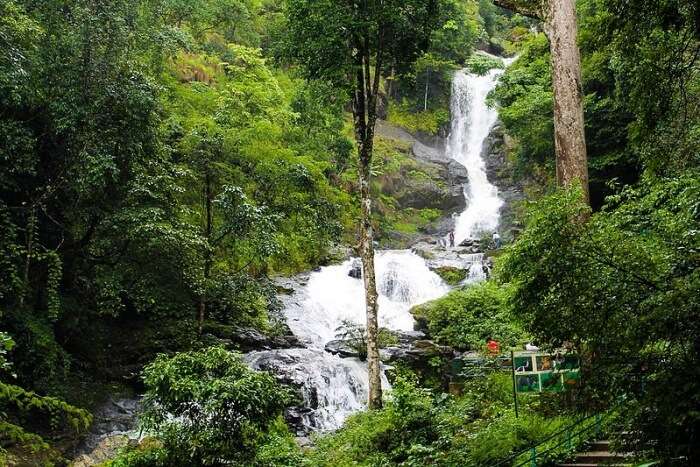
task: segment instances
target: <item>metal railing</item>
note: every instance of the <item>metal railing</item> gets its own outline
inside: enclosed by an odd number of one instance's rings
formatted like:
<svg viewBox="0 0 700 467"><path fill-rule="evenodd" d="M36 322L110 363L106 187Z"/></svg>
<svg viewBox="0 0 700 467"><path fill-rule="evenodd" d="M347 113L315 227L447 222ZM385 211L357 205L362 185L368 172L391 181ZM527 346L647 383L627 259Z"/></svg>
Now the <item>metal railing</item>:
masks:
<svg viewBox="0 0 700 467"><path fill-rule="evenodd" d="M553 455L562 456L573 453L583 444L595 438L599 438L602 433L602 424L610 415L595 414L581 419L540 441L536 444L512 455L496 464L495 467L507 466L512 467L519 467L523 466L536 467L544 462L549 462L553 460Z"/></svg>

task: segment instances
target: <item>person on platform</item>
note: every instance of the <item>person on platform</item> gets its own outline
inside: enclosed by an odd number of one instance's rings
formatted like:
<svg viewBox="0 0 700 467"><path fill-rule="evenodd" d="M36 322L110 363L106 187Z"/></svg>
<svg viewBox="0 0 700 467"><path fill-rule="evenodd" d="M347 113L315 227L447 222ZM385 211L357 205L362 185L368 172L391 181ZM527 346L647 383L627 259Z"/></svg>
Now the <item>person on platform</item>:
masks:
<svg viewBox="0 0 700 467"><path fill-rule="evenodd" d="M454 231L450 231L449 236L449 245L450 247L454 247L455 245L455 238Z"/></svg>
<svg viewBox="0 0 700 467"><path fill-rule="evenodd" d="M496 230L493 234L493 242L496 249L502 248L501 247L502 244L500 236Z"/></svg>

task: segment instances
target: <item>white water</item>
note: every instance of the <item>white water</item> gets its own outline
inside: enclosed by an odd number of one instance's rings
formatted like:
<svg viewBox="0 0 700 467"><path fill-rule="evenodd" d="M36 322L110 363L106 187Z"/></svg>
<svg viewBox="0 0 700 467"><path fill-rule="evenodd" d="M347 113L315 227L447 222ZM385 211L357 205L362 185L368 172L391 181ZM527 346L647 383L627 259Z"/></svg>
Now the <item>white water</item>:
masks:
<svg viewBox="0 0 700 467"><path fill-rule="evenodd" d="M322 349L328 341L335 339L337 328L345 321L361 324L365 324L365 295L363 281L347 276L354 260L348 260L341 264L325 267L318 272L312 274L306 287L306 298L294 306L288 307L285 311L287 322L293 333L309 346ZM399 331L411 331L413 327L413 319L409 311L412 306L437 298L445 294L449 289L438 276L429 269L422 258L407 250L398 251L378 251L375 259L377 286L379 294L379 322L380 326Z"/></svg>
<svg viewBox="0 0 700 467"><path fill-rule="evenodd" d="M452 85L451 110L452 118L447 150L449 156L464 166L468 172L468 182L464 191L467 207L456 220L455 231L455 243L458 244L468 238L477 239L485 234L489 235L498 229L499 213L504 202L499 198L497 188L488 181L484 161L481 156L483 145L497 119L497 110L487 107L486 98L489 92L494 89L503 70L493 69L483 76L475 75L464 70L456 72Z"/></svg>
<svg viewBox="0 0 700 467"><path fill-rule="evenodd" d="M341 358L324 351L325 344L336 338L337 331L344 321L365 324L364 281L348 276L355 260L351 259L341 264L325 267L311 274L307 282L286 304L284 311L290 329L307 348L253 352L245 357L252 367L271 371L283 379L300 386L305 405L296 416L308 430L323 431L338 429L349 415L365 408L368 391L366 364L352 358ZM448 146L448 154L467 168L469 181L464 191L468 207L456 220L455 242L497 229L502 203L495 187L488 182L481 153L483 144L496 121L497 113L485 105L486 96L495 85L502 70L493 70L483 77L460 72L454 76L452 103L452 126ZM408 250L377 252L375 260L379 297L379 324L383 327L404 332L413 330L413 319L409 311L412 306L440 297L450 289L428 266L425 260ZM441 265L469 268L467 282L476 282L486 278L482 253L462 254L453 251L453 256L439 260ZM382 382L385 389L390 386L384 377Z"/></svg>
<svg viewBox="0 0 700 467"><path fill-rule="evenodd" d="M251 352L245 358L253 368L265 370L281 376L301 388L305 407L299 415L304 427L314 431L329 431L339 428L348 416L363 409L368 396L367 369L365 364L356 359L336 356L319 349L284 349L286 350ZM385 378L382 382L383 387L389 387Z"/></svg>

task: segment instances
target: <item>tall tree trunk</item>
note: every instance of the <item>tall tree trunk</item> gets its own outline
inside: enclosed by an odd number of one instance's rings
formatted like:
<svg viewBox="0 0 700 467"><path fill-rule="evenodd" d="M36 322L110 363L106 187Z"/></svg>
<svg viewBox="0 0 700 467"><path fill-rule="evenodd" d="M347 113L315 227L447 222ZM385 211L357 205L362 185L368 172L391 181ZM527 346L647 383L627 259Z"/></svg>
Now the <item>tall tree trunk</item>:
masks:
<svg viewBox="0 0 700 467"><path fill-rule="evenodd" d="M376 281L374 257L373 230L371 222L370 165L363 163L359 163L359 183L361 203L361 217L359 249L363 267L363 277L366 299L366 306L367 358L369 381L369 393L368 408L373 409L382 408L381 369L378 342L378 294L376 286ZM360 156L360 160L370 160L371 148L365 143L362 147L358 148L360 153L366 153Z"/></svg>
<svg viewBox="0 0 700 467"><path fill-rule="evenodd" d="M365 290L368 376L369 384L368 409L378 409L382 407L381 368L378 343L378 295L376 287L373 238L373 231L371 221L371 193L370 188L374 133L376 123L377 99L381 66L381 50L377 55L374 79L371 78L369 48L366 41L358 41L359 49L356 65L356 84L353 99L353 112L355 135L358 153L358 173L361 208L359 251L363 266L363 278Z"/></svg>
<svg viewBox="0 0 700 467"><path fill-rule="evenodd" d="M577 23L575 5L575 0L494 0L495 4L527 16L543 20L550 45L554 99L554 125L557 181L559 185L567 187L577 185L582 186L585 202L590 203L582 92L582 86L580 52L577 43Z"/></svg>
<svg viewBox="0 0 700 467"><path fill-rule="evenodd" d="M554 123L557 179L559 185L567 187L577 185L582 187L586 203L590 203L588 177L587 155L585 135L580 53L577 43L577 23L575 5L575 0L548 0L547 5L545 27L550 43L554 100Z"/></svg>

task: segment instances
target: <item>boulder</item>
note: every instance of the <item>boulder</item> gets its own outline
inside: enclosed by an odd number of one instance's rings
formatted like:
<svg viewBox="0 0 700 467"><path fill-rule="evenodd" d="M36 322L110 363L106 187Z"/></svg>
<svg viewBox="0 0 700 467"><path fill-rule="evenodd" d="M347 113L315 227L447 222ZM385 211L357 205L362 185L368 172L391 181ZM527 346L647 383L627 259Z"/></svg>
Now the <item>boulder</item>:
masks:
<svg viewBox="0 0 700 467"><path fill-rule="evenodd" d="M456 286L466 279L469 271L467 269L450 266L442 266L431 269L437 274L448 284L452 286Z"/></svg>
<svg viewBox="0 0 700 467"><path fill-rule="evenodd" d="M297 339L287 327L286 332L282 335L272 335L266 334L257 329L250 327L220 324L216 323L207 323L204 327L204 337L223 345L227 348L244 352L255 350L281 349L297 347L301 345Z"/></svg>
<svg viewBox="0 0 700 467"><path fill-rule="evenodd" d="M72 467L89 467L102 464L109 460L115 458L119 451L133 443L134 445L138 442L131 440L127 435L120 434L104 437L95 448L90 452L79 456L71 463Z"/></svg>
<svg viewBox="0 0 700 467"><path fill-rule="evenodd" d="M348 272L348 276L357 279L361 279L362 277L362 266L361 262L357 259L355 259L352 263L350 271Z"/></svg>
<svg viewBox="0 0 700 467"><path fill-rule="evenodd" d="M341 357L346 358L348 357L359 358L359 353L347 340L337 339L328 342L325 346L325 351L330 353L334 355L338 355Z"/></svg>
<svg viewBox="0 0 700 467"><path fill-rule="evenodd" d="M450 357L454 354L454 350L450 347L437 344L430 340L417 340L407 345L403 345L388 347L384 349L380 349L380 354L383 361L390 363L399 361L412 367L430 366L429 360L434 357Z"/></svg>
<svg viewBox="0 0 700 467"><path fill-rule="evenodd" d="M502 234L504 241L508 241L517 235L521 227L517 222L516 210L519 204L525 199L524 190L525 182L514 175L514 169L506 156L506 139L501 125L496 125L491 131L483 146L482 155L485 165L488 180L498 188L499 196L504 202L501 212L499 230Z"/></svg>

